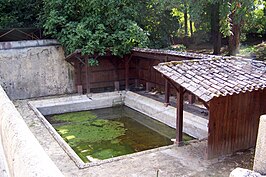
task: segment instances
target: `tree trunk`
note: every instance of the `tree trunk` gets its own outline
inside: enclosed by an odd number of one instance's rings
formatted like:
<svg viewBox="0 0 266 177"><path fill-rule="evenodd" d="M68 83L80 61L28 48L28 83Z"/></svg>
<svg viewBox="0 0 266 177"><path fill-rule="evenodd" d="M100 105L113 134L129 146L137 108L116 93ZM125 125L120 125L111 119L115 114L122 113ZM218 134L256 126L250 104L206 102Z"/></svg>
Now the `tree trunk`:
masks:
<svg viewBox="0 0 266 177"><path fill-rule="evenodd" d="M229 55L233 55L234 56L238 53L239 53L240 37L240 32L241 28L240 25L244 23L243 22L242 20L237 20L241 22L236 23L234 18L235 14L235 12L233 11L230 16L232 22L232 26L231 35L229 37ZM230 0L230 3L234 2L232 1L234 0ZM242 5L240 4L239 4L240 6Z"/></svg>
<svg viewBox="0 0 266 177"><path fill-rule="evenodd" d="M191 19L190 21L190 29L191 37L193 37L193 25Z"/></svg>
<svg viewBox="0 0 266 177"><path fill-rule="evenodd" d="M221 50L221 35L219 21L220 23L219 12L219 3L216 3L211 5L212 8L211 13L211 28L212 36L213 50L213 54L215 55L219 55Z"/></svg>
<svg viewBox="0 0 266 177"><path fill-rule="evenodd" d="M185 33L185 37L189 36L188 35L188 17L187 10L187 6L185 3L184 17L184 23Z"/></svg>
<svg viewBox="0 0 266 177"><path fill-rule="evenodd" d="M232 27L232 33L229 37L229 55L233 55L234 57L238 52L239 54L240 40L240 24L233 24Z"/></svg>

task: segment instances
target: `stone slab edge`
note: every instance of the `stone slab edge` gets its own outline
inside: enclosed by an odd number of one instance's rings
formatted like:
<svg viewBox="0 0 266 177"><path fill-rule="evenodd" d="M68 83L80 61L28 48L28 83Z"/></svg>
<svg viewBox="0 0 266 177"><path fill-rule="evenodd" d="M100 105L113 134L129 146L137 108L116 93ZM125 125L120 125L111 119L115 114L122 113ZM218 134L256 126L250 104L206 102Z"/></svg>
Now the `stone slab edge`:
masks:
<svg viewBox="0 0 266 177"><path fill-rule="evenodd" d="M168 146L145 151L113 158L104 160L96 160L92 162L86 163L83 162L74 151L63 139L46 119L44 116L47 115L78 111L89 110L111 107L118 105L124 104L129 107L164 123L175 128L175 108L170 106L166 107L162 103L129 91L122 91L118 92L109 92L92 94L82 95L72 95L64 97L56 98L50 98L39 100L29 101L28 104L42 122L46 127L51 134L68 155L80 169L103 164L127 158L138 156L142 154L148 153L164 149L171 148L172 146ZM184 132L190 135L199 139L206 138L207 134L207 125L208 121L206 119L198 120L200 118L198 117L193 118L192 114L185 112L186 116L191 118L184 120ZM190 134L189 129L195 132ZM193 127L187 128L193 124Z"/></svg>
<svg viewBox="0 0 266 177"><path fill-rule="evenodd" d="M0 42L0 50L13 49L22 48L31 47L35 47L51 45L60 45L58 41L53 39L45 39L43 40L30 40L16 41Z"/></svg>
<svg viewBox="0 0 266 177"><path fill-rule="evenodd" d="M171 127L176 128L176 117L175 119L176 112L176 108L169 106L165 107L163 103L154 100L141 95L137 94L133 92L127 91L125 95L125 97L124 104L129 107L136 110L161 122ZM200 140L207 138L208 134L208 120L205 119L198 116L196 116L188 112L184 111L184 118L183 131L187 134L196 138Z"/></svg>
<svg viewBox="0 0 266 177"><path fill-rule="evenodd" d="M85 168L95 166L128 158L136 157L144 154L154 152L171 148L176 146L174 145L167 146L139 152L133 154L125 155L104 160L96 160L92 162L84 163L74 151L64 140L57 132L53 127L46 119L43 115L47 115L52 114L69 112L76 111L89 110L101 108L105 108L114 106L118 104L122 104L125 96L125 92L106 92L108 93L103 93L83 95L77 95L66 97L51 99L33 101L29 101L28 104L48 130L58 143L68 155L74 162L78 168L82 169Z"/></svg>
<svg viewBox="0 0 266 177"><path fill-rule="evenodd" d="M24 121L12 102L10 100L1 86L0 87L0 135L4 153L7 160L7 164L10 172L10 176L19 177L54 177L60 177L64 175L61 172L55 165L45 152L37 140L31 132Z"/></svg>

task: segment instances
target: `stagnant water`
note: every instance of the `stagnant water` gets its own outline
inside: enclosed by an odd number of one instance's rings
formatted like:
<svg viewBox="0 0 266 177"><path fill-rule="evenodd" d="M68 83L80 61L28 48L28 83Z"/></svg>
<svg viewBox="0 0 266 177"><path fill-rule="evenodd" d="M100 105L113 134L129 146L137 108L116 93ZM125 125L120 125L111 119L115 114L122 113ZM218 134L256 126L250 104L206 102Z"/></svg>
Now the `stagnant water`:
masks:
<svg viewBox="0 0 266 177"><path fill-rule="evenodd" d="M76 112L47 116L46 118L63 138L73 149L84 162L90 162L96 159L106 159L114 157L155 148L173 144L174 143L170 140L175 137L175 129L171 128L168 126L144 115L125 106L108 108L89 111ZM185 141L191 140L192 138L186 135L183 135Z"/></svg>

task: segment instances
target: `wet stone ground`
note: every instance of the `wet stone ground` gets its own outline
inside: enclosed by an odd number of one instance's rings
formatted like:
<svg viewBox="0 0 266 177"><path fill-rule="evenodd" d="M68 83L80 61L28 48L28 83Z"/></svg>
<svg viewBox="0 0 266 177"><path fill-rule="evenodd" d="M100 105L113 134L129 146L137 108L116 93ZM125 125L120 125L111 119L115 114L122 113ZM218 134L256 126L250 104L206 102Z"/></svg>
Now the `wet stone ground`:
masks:
<svg viewBox="0 0 266 177"><path fill-rule="evenodd" d="M182 147L172 146L156 151L145 153L138 156L130 157L121 160L90 167L83 169L79 169L59 145L34 113L29 107L27 103L30 100L22 100L18 101L14 101L14 103L32 132L40 143L46 152L65 176L70 177L76 176L84 177L88 176L93 177L156 177L158 172L159 177L193 176L197 177L214 176L228 177L230 173L234 168L239 167L251 169L254 155L254 150L252 149L237 153L231 156L219 158L219 159L206 160L205 154L206 150L206 141L194 142Z"/></svg>

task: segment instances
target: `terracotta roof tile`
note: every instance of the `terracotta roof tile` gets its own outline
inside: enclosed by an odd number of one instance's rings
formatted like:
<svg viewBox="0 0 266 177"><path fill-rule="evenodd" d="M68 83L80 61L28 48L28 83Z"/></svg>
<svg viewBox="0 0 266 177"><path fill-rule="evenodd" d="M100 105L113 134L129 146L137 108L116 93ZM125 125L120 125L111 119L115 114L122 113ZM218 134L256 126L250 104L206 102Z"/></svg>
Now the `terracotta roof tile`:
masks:
<svg viewBox="0 0 266 177"><path fill-rule="evenodd" d="M266 62L253 60L234 57L229 58L227 57L213 57L215 58L203 59L189 60L177 61L162 63L154 67L157 70L171 79L203 100L207 102L211 100L214 97L225 96L234 94L238 94L241 92L251 91L266 88Z"/></svg>

